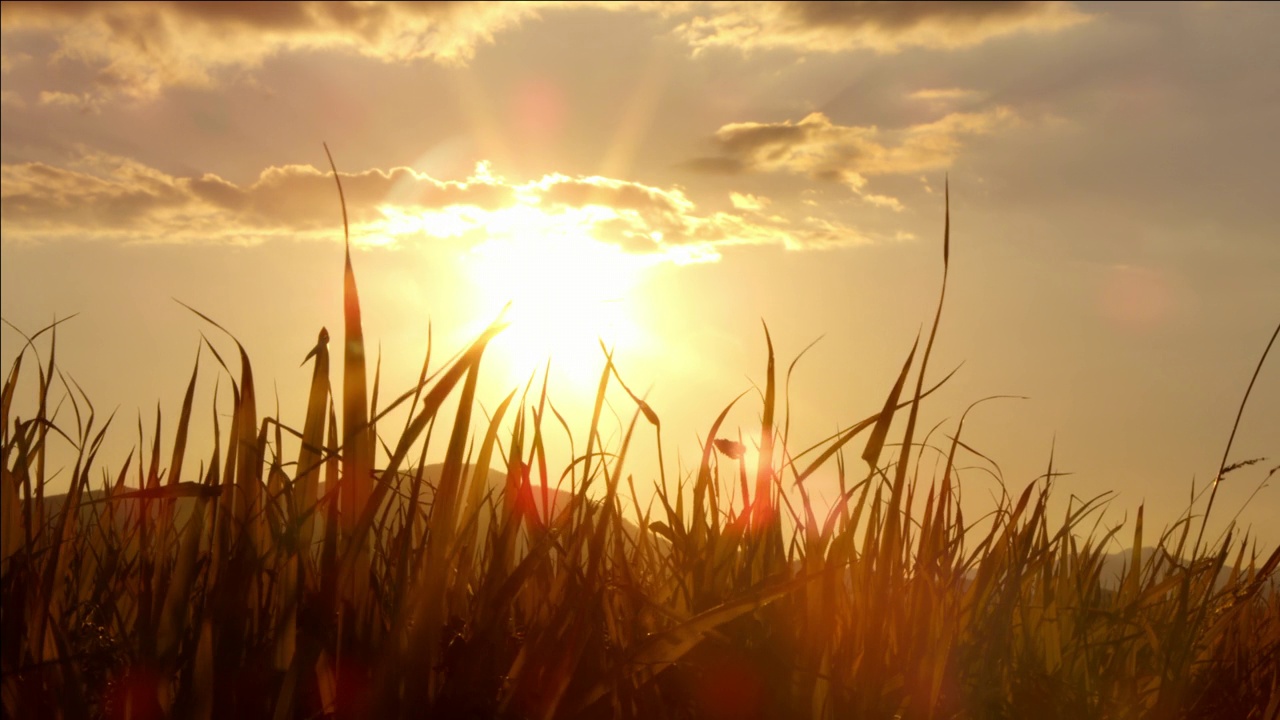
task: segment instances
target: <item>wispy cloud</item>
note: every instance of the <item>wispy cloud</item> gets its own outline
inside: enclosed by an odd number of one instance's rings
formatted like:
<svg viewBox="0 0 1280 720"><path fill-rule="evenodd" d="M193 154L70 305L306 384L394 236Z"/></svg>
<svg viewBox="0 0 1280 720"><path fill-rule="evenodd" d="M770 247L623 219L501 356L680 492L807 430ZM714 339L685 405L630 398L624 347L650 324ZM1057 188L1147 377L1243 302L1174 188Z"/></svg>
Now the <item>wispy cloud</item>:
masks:
<svg viewBox="0 0 1280 720"><path fill-rule="evenodd" d="M306 2L221 3L199 2L36 3L4 3L0 10L5 36L40 33L55 50L41 58L3 55L3 72L34 59L41 65L56 61L78 61L94 71L98 100L120 95L148 100L172 86L211 87L223 79L254 70L271 57L289 53L327 51L348 52L390 63L422 60L449 65L464 65L501 33L552 13L600 11L652 13L666 18L673 33L698 52L719 46L745 50L776 48L802 53L868 49L887 53L910 47L961 48L1009 34L1054 32L1086 21L1090 17L1064 2L960 3L698 2L661 3L545 2L512 3ZM41 88L82 94L86 88Z"/></svg>
<svg viewBox="0 0 1280 720"><path fill-rule="evenodd" d="M762 210L771 202L769 198L761 196L731 192L730 197L731 204L737 209L757 212Z"/></svg>
<svg viewBox="0 0 1280 720"><path fill-rule="evenodd" d="M0 11L6 33L28 31L52 33L59 47L52 59L77 60L97 69L105 90L142 98L152 97L168 86L210 86L219 72L258 67L269 56L287 52L334 49L349 51L391 62L425 59L446 64L462 64L472 58L478 45L492 42L496 34L538 14L536 7L514 3L373 3L281 2L251 3L127 2L119 3L5 3Z"/></svg>
<svg viewBox="0 0 1280 720"><path fill-rule="evenodd" d="M87 93L76 94L58 91L43 91L39 94L38 101L41 106L50 106L72 108L88 114L94 114L101 111L101 99L93 94Z"/></svg>
<svg viewBox="0 0 1280 720"><path fill-rule="evenodd" d="M241 186L209 173L199 177L175 177L127 158L88 151L68 168L36 162L4 165L0 170L0 197L6 240L82 237L102 237L148 242L258 242L279 235L332 230L336 216L334 183L331 176L312 167L292 165L266 168L254 183ZM490 211L516 202L513 189L480 174L461 182L439 181L405 168L343 174L347 206L353 223L363 227L385 218L378 208L388 206L411 212L464 206Z"/></svg>
<svg viewBox="0 0 1280 720"><path fill-rule="evenodd" d="M754 172L779 172L807 176L816 180L842 183L873 204L898 210L902 206L896 198L866 192L868 176L913 174L949 168L960 153L963 136L987 134L1017 122L1017 115L1008 107L998 107L984 112L949 114L935 121L895 130L883 130L873 126L846 126L835 124L824 113L814 112L798 122L786 121L773 123L743 122L724 125L714 134L713 140L720 152L715 156L696 158L686 166L700 172L731 174Z"/></svg>
<svg viewBox="0 0 1280 720"><path fill-rule="evenodd" d="M910 93L908 97L919 100L944 102L971 99L980 95L977 91L971 89L951 87L953 88L925 88Z"/></svg>
<svg viewBox="0 0 1280 720"><path fill-rule="evenodd" d="M1084 22L1091 18L1067 2L918 2L902 3L820 2L751 2L717 3L710 12L702 13L678 26L677 33L698 51L713 48L732 48L744 51L771 49L828 53L865 49L881 52L896 52L909 47L952 49L973 46L998 37L1021 33L1052 33Z"/></svg>
<svg viewBox="0 0 1280 720"><path fill-rule="evenodd" d="M740 195L734 212L701 212L682 190L602 177L572 177L554 172L534 181L514 182L495 175L483 162L468 179L443 181L404 167L341 174L354 238L359 243L385 245L451 238L478 242L502 235L533 237L567 234L583 235L659 261L691 262L717 260L724 246L778 244L793 250L867 244L874 239L850 227L808 218L794 223L779 216L764 217L747 206L763 207L767 200ZM5 242L39 242L80 238L122 242L254 244L276 240L334 240L339 222L332 176L310 166L291 165L266 168L253 183L237 184L212 174L184 177L171 175L127 158L88 151L67 167L34 162L0 166L0 214Z"/></svg>

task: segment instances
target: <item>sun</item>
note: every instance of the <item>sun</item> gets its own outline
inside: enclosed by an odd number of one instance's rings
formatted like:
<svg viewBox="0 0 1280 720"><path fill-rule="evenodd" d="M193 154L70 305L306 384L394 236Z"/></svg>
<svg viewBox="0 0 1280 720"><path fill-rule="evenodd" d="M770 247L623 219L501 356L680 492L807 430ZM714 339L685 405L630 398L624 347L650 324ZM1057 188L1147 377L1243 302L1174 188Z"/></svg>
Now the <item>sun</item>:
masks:
<svg viewBox="0 0 1280 720"><path fill-rule="evenodd" d="M642 336L633 318L633 292L644 264L640 259L614 245L596 240L580 225L526 206L512 221L514 232L501 232L504 222L490 225L490 238L472 249L464 263L488 317L510 301L506 319L509 325L492 344L490 352L498 356L514 381L522 382L550 361L557 374L580 385L594 386L604 361L599 342L621 351L638 346Z"/></svg>

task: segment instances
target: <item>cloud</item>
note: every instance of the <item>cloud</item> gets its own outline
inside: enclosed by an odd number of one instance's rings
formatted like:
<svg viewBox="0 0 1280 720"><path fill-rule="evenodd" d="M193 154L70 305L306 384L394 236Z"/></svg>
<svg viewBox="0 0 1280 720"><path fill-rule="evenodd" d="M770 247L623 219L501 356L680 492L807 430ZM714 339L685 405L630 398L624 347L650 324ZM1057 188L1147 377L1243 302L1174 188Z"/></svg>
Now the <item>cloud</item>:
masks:
<svg viewBox="0 0 1280 720"><path fill-rule="evenodd" d="M89 93L75 94L57 91L41 91L37 100L41 106L51 106L71 108L87 114L97 114L101 109L101 99Z"/></svg>
<svg viewBox="0 0 1280 720"><path fill-rule="evenodd" d="M926 88L915 91L908 95L909 98L919 100L947 102L973 98L979 95L977 91L969 89L952 87L954 88Z"/></svg>
<svg viewBox="0 0 1280 720"><path fill-rule="evenodd" d="M629 210L648 214L681 215L692 210L694 206L680 189L664 190L628 181L599 177L573 178L555 173L529 185L527 189L536 190L542 204L572 207L605 206L618 210Z"/></svg>
<svg viewBox="0 0 1280 720"><path fill-rule="evenodd" d="M762 49L785 49L803 53L812 52L834 53L860 49L889 53L912 47L951 49L973 46L998 37L1022 33L1052 33L1091 19L1067 2L925 2L901 3L858 2L742 2L715 4L714 12L698 15L680 25L675 31L697 51L720 47L735 48L745 52Z"/></svg>
<svg viewBox="0 0 1280 720"><path fill-rule="evenodd" d="M257 69L268 59L281 54L326 51L347 52L389 63L428 61L453 66L468 64L480 46L493 43L497 35L551 12L582 12L592 10L653 13L674 25L673 33L698 52L717 47L832 53L864 49L891 53L908 47L961 48L1009 34L1055 32L1091 19L1067 2L950 3L796 2L687 2L667 3L537 2L515 3L461 2L437 3L381 2L223 2L3 3L0 8L4 36L39 33L45 46L55 48L41 59L25 55L0 55L4 75L36 58L40 63L78 61L93 71L94 87L47 89L81 98L80 104L57 103L89 110L117 96L151 100L171 86L210 87Z"/></svg>
<svg viewBox="0 0 1280 720"><path fill-rule="evenodd" d="M514 182L495 175L483 162L470 177L459 181L440 180L404 167L341 174L353 240L361 244L388 245L452 238L478 242L495 237L534 238L568 234L586 236L659 261L696 262L719 259L721 248L739 245L777 244L792 249L825 248L870 242L869 237L852 228L812 219L793 224L781 216L763 217L750 206L764 207L767 199L737 194L735 212L701 213L680 187L662 188L607 177L575 177L554 173L529 182ZM123 242L255 244L275 240L332 240L339 237L340 219L332 176L310 166L289 165L265 168L252 183L238 184L214 175L176 177L128 158L85 150L67 167L35 162L0 165L0 222L5 243L92 239Z"/></svg>
<svg viewBox="0 0 1280 720"><path fill-rule="evenodd" d="M866 245L874 242L872 238L845 224L830 220L814 217L807 217L804 221L804 229L797 235L802 241L804 247L816 249L834 248L850 245Z"/></svg>
<svg viewBox="0 0 1280 720"><path fill-rule="evenodd" d="M4 34L40 33L55 50L41 61L74 60L95 70L99 95L150 99L171 86L211 87L227 76L254 70L270 57L286 53L343 51L391 63L424 60L449 65L467 64L481 46L493 43L497 35L549 13L598 10L653 13L674 25L674 34L698 52L718 46L745 50L779 48L799 52L838 52L863 49L889 53L907 47L950 48L966 47L1009 34L1055 32L1090 19L1068 2L957 3L787 2L638 3L566 2L491 3L487 2L412 3L408 2L222 2L4 3L0 8ZM2 68L5 73L33 58L5 55Z"/></svg>
<svg viewBox="0 0 1280 720"><path fill-rule="evenodd" d="M874 126L844 126L835 124L824 113L814 112L798 122L786 121L771 123L747 122L726 124L717 130L712 139L720 151L719 156L693 159L684 166L695 171L732 174L750 172L780 172L807 176L816 180L842 183L873 204L898 210L902 206L896 198L865 192L868 176L913 174L949 168L959 155L963 136L988 134L1017 122L1018 118L1010 108L999 107L988 111L975 113L951 113L936 121L895 130L882 130Z"/></svg>
<svg viewBox="0 0 1280 720"><path fill-rule="evenodd" d="M757 212L762 210L771 202L769 198L750 194L742 194L735 192L730 192L730 198L731 204L737 209Z"/></svg>
<svg viewBox="0 0 1280 720"><path fill-rule="evenodd" d="M720 156L722 157L698 157L685 162L682 166L687 169L703 174L718 175L734 175L742 173L748 169L741 160L731 157Z"/></svg>
<svg viewBox="0 0 1280 720"><path fill-rule="evenodd" d="M175 177L126 158L88 151L68 168L35 162L3 165L0 169L0 208L6 241L39 240L89 236L143 242L223 242L254 243L295 233L302 237L331 232L340 217L335 209L336 189L331 176L307 165L266 168L254 183L242 187L209 173L201 177ZM363 228L386 220L379 208L390 205L405 213L448 208L496 209L516 202L513 189L476 177L461 182L436 180L406 168L342 174L343 186L352 223Z"/></svg>
<svg viewBox="0 0 1280 720"><path fill-rule="evenodd" d="M863 193L862 197L864 200L879 207L884 207L892 210L896 212L901 212L905 207L900 200L891 196L867 193Z"/></svg>
<svg viewBox="0 0 1280 720"><path fill-rule="evenodd" d="M78 60L98 70L98 79L105 89L138 98L152 98L167 86L211 86L219 72L257 68L266 58L285 52L343 50L389 62L428 60L454 66L471 60L478 45L492 42L496 34L537 15L537 8L523 4L489 3L372 3L286 2L251 3L229 2L127 2L119 3L4 3L0 12L6 34L26 31L52 33L58 47L52 58ZM6 72L14 63L6 59Z"/></svg>

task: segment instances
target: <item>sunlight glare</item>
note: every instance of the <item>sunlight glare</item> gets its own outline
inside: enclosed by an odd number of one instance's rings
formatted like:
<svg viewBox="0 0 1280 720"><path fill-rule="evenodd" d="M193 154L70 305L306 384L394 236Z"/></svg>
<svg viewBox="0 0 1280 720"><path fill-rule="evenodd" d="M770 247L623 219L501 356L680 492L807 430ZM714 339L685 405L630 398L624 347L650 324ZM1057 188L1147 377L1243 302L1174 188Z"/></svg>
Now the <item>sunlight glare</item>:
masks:
<svg viewBox="0 0 1280 720"><path fill-rule="evenodd" d="M621 349L638 345L641 336L629 310L630 294L636 283L643 262L619 248L590 237L580 217L575 222L562 213L551 215L536 207L518 206L493 217L489 227L490 239L472 249L466 263L489 318L510 300L512 304L506 315L509 326L494 343L493 349L508 366L512 379L521 382L551 359L553 367L575 380L581 379L592 386L604 360L598 342Z"/></svg>

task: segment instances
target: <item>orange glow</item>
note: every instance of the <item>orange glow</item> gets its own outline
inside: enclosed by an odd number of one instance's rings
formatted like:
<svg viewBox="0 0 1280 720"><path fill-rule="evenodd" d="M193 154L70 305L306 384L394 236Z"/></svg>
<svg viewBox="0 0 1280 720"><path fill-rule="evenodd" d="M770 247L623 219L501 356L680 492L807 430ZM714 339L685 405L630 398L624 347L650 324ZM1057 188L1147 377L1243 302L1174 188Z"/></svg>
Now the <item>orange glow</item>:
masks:
<svg viewBox="0 0 1280 720"><path fill-rule="evenodd" d="M615 246L595 240L570 214L550 215L532 206L521 206L497 213L488 227L491 238L472 250L465 264L487 311L479 316L487 319L510 300L511 306L506 318L510 325L493 344L493 351L506 361L512 381L521 382L551 359L554 367L591 387L603 361L598 341L615 348L637 347L642 336L632 317L630 293L637 281L643 262Z"/></svg>
<svg viewBox="0 0 1280 720"><path fill-rule="evenodd" d="M1174 309L1174 298L1167 277L1157 269L1120 265L1110 269L1104 280L1099 299L1101 310L1113 323L1129 330L1149 329L1164 323Z"/></svg>
<svg viewBox="0 0 1280 720"><path fill-rule="evenodd" d="M564 94L556 84L544 79L533 79L522 84L517 91L514 100L515 121L519 130L533 137L544 141L559 134L564 124L567 109Z"/></svg>

